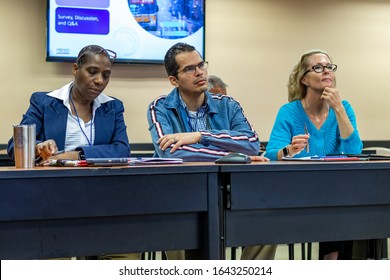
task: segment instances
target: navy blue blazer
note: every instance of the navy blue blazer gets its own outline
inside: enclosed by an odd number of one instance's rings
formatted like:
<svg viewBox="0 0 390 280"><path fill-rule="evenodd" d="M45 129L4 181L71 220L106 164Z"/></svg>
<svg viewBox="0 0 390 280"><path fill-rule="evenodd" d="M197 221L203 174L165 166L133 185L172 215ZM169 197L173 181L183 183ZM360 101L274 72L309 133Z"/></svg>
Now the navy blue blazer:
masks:
<svg viewBox="0 0 390 280"><path fill-rule="evenodd" d="M95 112L94 126L95 130L94 145L78 147L84 151L86 158L91 158L126 157L130 157L130 151L128 137L126 131L126 127L123 116L124 108L123 104L120 100L113 98L113 100L102 104ZM62 100L47 95L47 92L34 92L30 99L30 105L27 111L23 116L21 124L36 124L36 139L37 143L50 139L55 140L59 150L64 150L65 138L68 114L68 110L64 105ZM14 145L12 137L8 143L7 153L10 157L14 159Z"/></svg>

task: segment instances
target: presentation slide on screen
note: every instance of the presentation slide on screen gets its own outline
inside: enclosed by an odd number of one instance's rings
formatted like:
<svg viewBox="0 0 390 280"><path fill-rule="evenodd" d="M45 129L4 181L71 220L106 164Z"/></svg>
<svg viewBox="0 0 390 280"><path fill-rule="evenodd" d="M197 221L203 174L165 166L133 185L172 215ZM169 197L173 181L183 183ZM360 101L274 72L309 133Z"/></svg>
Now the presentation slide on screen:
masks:
<svg viewBox="0 0 390 280"><path fill-rule="evenodd" d="M200 53L204 54L204 0L50 0L48 14L48 39L47 52L48 60L75 58L82 47L91 44L100 45L117 53L117 61L162 61L167 49L177 42L185 42L195 46Z"/></svg>

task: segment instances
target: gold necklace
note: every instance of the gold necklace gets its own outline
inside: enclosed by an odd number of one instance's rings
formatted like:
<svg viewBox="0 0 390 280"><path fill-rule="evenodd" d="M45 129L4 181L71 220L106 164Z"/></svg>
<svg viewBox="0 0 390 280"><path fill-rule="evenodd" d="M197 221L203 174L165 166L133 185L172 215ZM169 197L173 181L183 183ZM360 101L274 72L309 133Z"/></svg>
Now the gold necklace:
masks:
<svg viewBox="0 0 390 280"><path fill-rule="evenodd" d="M308 109L308 107L305 98L303 100L304 106L304 110L308 116L309 118L317 128L317 129L321 128L321 127L327 118L328 116L329 110L329 106L327 106L325 113L320 114L320 116L313 115Z"/></svg>
<svg viewBox="0 0 390 280"><path fill-rule="evenodd" d="M323 114L322 114L320 118L317 118L310 113L305 99L303 99L303 108L309 119L316 128L320 131L320 130L325 123L325 127L322 131L323 136L321 137L316 132L313 136L317 135L317 139L313 141L312 139L309 139L310 147L310 152L312 152L317 155L326 155L326 144L325 138L327 135L328 126L328 122L326 122L326 120L329 114L329 104L327 107L327 111ZM322 146L317 144L319 140L323 140L323 144L322 151L320 151L320 146ZM311 135L311 128L310 130L311 125L309 123L309 132ZM313 147L314 149L311 148Z"/></svg>

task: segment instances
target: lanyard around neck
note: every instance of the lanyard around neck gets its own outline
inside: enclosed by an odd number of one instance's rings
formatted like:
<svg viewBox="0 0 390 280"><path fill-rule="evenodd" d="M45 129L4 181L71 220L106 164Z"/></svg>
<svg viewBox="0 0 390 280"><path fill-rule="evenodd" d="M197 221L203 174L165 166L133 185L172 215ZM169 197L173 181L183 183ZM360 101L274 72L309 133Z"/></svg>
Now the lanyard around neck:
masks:
<svg viewBox="0 0 390 280"><path fill-rule="evenodd" d="M93 111L92 114L91 122L90 133L90 138L88 138L88 137L83 129L81 125L79 116L73 101L72 96L70 91L69 96L69 98L72 106L75 112L77 119L78 124L80 129L82 133L86 139L88 143L89 146L92 146L92 136L93 122L94 118Z"/></svg>

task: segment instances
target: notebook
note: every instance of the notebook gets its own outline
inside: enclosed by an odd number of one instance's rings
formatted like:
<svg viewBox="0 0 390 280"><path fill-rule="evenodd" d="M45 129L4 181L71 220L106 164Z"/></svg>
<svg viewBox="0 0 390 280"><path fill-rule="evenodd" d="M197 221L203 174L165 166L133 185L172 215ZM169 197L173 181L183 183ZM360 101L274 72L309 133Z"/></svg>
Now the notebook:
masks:
<svg viewBox="0 0 390 280"><path fill-rule="evenodd" d="M366 158L353 157L341 156L312 156L310 157L293 158L287 157L282 157L282 160L287 161L303 161L322 162L327 162L346 161L352 161L369 160Z"/></svg>
<svg viewBox="0 0 390 280"><path fill-rule="evenodd" d="M321 156L302 157L300 158L291 158L283 157L282 160L291 161L364 161L385 160L390 160L390 156L381 155L375 154L329 154L331 155Z"/></svg>

